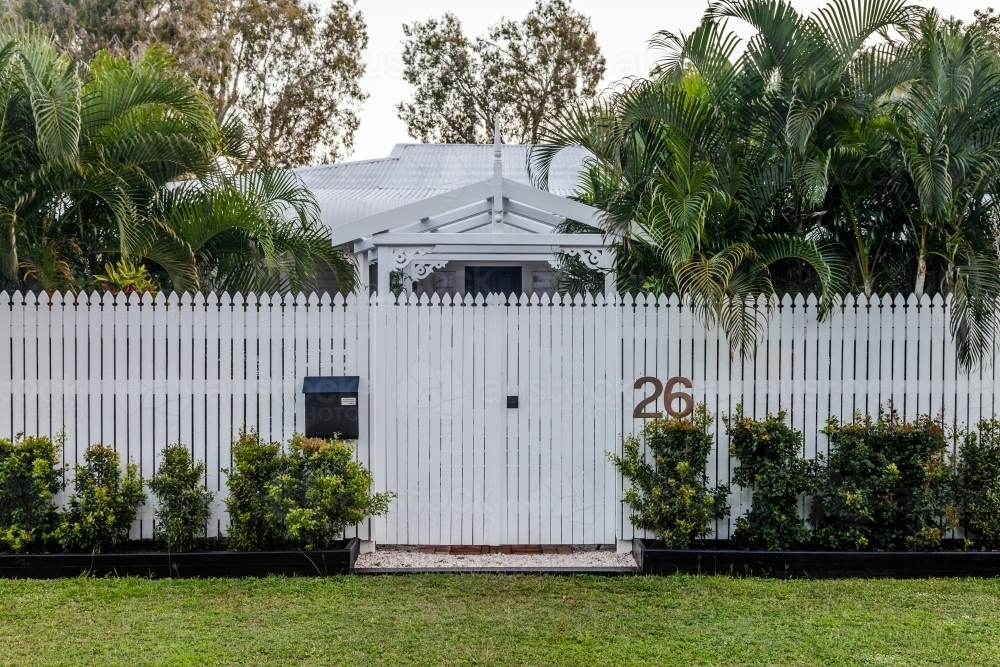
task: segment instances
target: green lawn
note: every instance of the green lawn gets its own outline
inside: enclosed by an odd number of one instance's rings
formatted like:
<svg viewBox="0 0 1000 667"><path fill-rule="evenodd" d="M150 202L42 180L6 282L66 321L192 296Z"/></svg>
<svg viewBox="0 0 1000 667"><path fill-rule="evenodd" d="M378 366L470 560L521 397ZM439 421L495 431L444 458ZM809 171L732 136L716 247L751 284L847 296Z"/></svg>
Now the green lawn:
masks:
<svg viewBox="0 0 1000 667"><path fill-rule="evenodd" d="M302 579L152 581L139 579L44 581L0 581L0 664L171 665L221 664L316 665L448 664L689 665L1000 665L1000 580L834 581L782 581L712 577L627 578L415 575L399 577L354 577Z"/></svg>

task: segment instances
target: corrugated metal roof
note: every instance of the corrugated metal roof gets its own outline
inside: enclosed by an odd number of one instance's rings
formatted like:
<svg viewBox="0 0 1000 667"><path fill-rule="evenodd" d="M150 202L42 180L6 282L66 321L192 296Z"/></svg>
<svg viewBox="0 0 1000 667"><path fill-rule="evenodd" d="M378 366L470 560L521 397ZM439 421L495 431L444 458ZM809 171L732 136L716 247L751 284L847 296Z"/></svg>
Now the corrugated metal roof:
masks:
<svg viewBox="0 0 1000 667"><path fill-rule="evenodd" d="M487 179L493 175L493 146L478 144L397 144L387 158L349 162L301 168L295 170L319 201L322 221L332 227ZM560 151L553 163L549 177L549 191L560 196L571 196L577 189L585 159L589 154L583 147L569 147ZM503 171L505 178L528 184L527 157L530 145L503 145L502 150Z"/></svg>

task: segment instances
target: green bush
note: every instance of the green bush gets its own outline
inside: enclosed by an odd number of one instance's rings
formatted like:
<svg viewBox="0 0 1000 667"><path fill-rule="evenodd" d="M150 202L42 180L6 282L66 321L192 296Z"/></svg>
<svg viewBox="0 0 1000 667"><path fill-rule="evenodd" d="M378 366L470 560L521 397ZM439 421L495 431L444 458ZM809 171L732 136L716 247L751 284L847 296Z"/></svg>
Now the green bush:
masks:
<svg viewBox="0 0 1000 667"><path fill-rule="evenodd" d="M743 407L739 404L734 415L725 420L730 438L730 453L741 462L733 473L733 482L753 490L751 511L736 519L736 529L731 537L734 544L742 548L751 549L783 550L801 547L809 540L809 531L799 512L801 495L814 491L819 465L818 461L806 460L801 456L803 439L802 434L786 424L784 410L775 416L769 415L762 421L743 416Z"/></svg>
<svg viewBox="0 0 1000 667"><path fill-rule="evenodd" d="M279 443L263 441L255 430L242 430L231 448L233 467L227 471L229 495L226 501L230 522L227 534L229 547L235 550L254 550L271 546L277 538L277 527L272 514L267 487L275 481L282 467L282 459Z"/></svg>
<svg viewBox="0 0 1000 667"><path fill-rule="evenodd" d="M812 514L816 529L815 542L820 548L838 550L919 550L939 546L945 530L957 524L956 510L950 501L952 482L951 469L946 460L947 441L942 425L928 416L921 416L911 423L902 422L895 411L880 411L877 419L856 414L853 423L841 424L832 417L823 432L830 437L831 450L825 475L813 503Z"/></svg>
<svg viewBox="0 0 1000 667"><path fill-rule="evenodd" d="M967 434L960 449L956 485L961 524L969 537L981 546L994 549L1000 547L1000 422L996 418L982 421L978 424L978 436L973 433Z"/></svg>
<svg viewBox="0 0 1000 667"><path fill-rule="evenodd" d="M157 520L154 534L159 539L163 539L171 550L184 551L196 547L205 534L207 523L210 517L210 503L214 495L203 486L207 467L203 462L195 464L186 446L177 443L163 449L163 461L149 483L149 487L157 497L158 503L155 515Z"/></svg>
<svg viewBox="0 0 1000 667"><path fill-rule="evenodd" d="M283 458L282 472L267 489L272 505L274 520L284 540L308 549L328 547L341 537L346 527L357 523L370 516L379 516L387 513L390 501L396 496L393 492L371 494L372 477L370 472L354 459L353 446L338 440L308 439L296 434L290 441L289 451Z"/></svg>
<svg viewBox="0 0 1000 667"><path fill-rule="evenodd" d="M707 431L713 420L704 404L698 404L691 419L672 417L653 420L642 430L642 439L649 452L649 458L643 455L639 439L633 436L623 441L623 456L609 455L620 473L633 483L626 492L624 502L632 511L630 518L634 526L651 531L670 548L690 548L694 541L705 537L711 533L710 523L725 516L729 509L727 503L728 485L709 489L705 467L714 441Z"/></svg>
<svg viewBox="0 0 1000 667"><path fill-rule="evenodd" d="M84 465L77 465L75 469L75 493L70 497L68 510L61 515L61 521L57 533L59 543L67 550L83 550L99 552L103 549L113 547L127 539L129 528L146 497L135 464L128 463L123 477L118 455L114 449L101 445L91 445L84 454Z"/></svg>
<svg viewBox="0 0 1000 667"><path fill-rule="evenodd" d="M21 433L12 441L0 438L0 551L24 553L45 549L58 522L58 517L54 497L63 487L62 468L58 466L58 452L62 447L64 437L60 434L55 443L45 436L25 437Z"/></svg>

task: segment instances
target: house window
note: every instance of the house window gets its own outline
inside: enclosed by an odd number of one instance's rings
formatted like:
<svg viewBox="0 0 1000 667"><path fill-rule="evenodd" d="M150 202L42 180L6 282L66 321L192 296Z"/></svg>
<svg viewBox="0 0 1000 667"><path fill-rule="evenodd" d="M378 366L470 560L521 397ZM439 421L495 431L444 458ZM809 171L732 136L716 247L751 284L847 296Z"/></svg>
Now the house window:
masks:
<svg viewBox="0 0 1000 667"><path fill-rule="evenodd" d="M520 294L522 290L521 267L494 267L472 266L465 269L466 292L474 296L492 294Z"/></svg>
<svg viewBox="0 0 1000 667"><path fill-rule="evenodd" d="M442 297L446 294L454 294L455 290L455 271L439 271L431 274L432 282L433 292Z"/></svg>
<svg viewBox="0 0 1000 667"><path fill-rule="evenodd" d="M537 294L546 294L553 295L555 292L555 274L551 271L536 271L532 273L532 293Z"/></svg>

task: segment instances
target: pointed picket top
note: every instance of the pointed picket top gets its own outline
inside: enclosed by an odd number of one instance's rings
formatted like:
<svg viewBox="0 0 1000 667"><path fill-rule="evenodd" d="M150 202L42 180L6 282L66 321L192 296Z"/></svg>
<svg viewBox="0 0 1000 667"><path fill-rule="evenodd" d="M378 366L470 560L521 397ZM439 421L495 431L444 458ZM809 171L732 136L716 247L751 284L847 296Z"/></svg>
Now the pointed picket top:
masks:
<svg viewBox="0 0 1000 667"><path fill-rule="evenodd" d="M933 306L937 307L941 307L944 305L944 301L939 293L933 296L931 300Z"/></svg>
<svg viewBox="0 0 1000 667"><path fill-rule="evenodd" d="M473 300L473 303L478 306L482 306L485 302L482 292L476 294ZM468 298L467 301L468 304Z"/></svg>
<svg viewBox="0 0 1000 667"><path fill-rule="evenodd" d="M793 304L793 300L790 294L786 292L780 299L780 306L783 308L789 307L790 308Z"/></svg>
<svg viewBox="0 0 1000 667"><path fill-rule="evenodd" d="M429 303L432 306L439 307L441 304L440 296L435 292L430 296Z"/></svg>
<svg viewBox="0 0 1000 667"><path fill-rule="evenodd" d="M671 293L668 298L668 305L671 307L676 308L681 305L681 300L679 296L675 293Z"/></svg>
<svg viewBox="0 0 1000 667"><path fill-rule="evenodd" d="M430 301L428 294L425 292L418 296L418 301L421 306L425 306L429 305Z"/></svg>
<svg viewBox="0 0 1000 667"><path fill-rule="evenodd" d="M541 300L537 293L533 293L527 298L528 305L533 306L537 306L541 304Z"/></svg>
<svg viewBox="0 0 1000 667"><path fill-rule="evenodd" d="M907 306L912 308L918 306L918 300L915 294L911 292L906 298L906 302Z"/></svg>
<svg viewBox="0 0 1000 667"><path fill-rule="evenodd" d="M895 306L900 307L905 306L905 300L901 293L897 293L893 301Z"/></svg>
<svg viewBox="0 0 1000 667"><path fill-rule="evenodd" d="M539 300L539 305L544 306L551 306L552 300L547 292L544 292Z"/></svg>
<svg viewBox="0 0 1000 667"><path fill-rule="evenodd" d="M844 299L844 304L845 308L851 308L855 306L856 300L855 295L851 294L847 294Z"/></svg>
<svg viewBox="0 0 1000 667"><path fill-rule="evenodd" d="M819 305L819 300L815 294L811 293L806 297L805 303L810 310L815 309Z"/></svg>
<svg viewBox="0 0 1000 667"><path fill-rule="evenodd" d="M266 292L262 293L259 298L259 303L262 309L271 307L271 296Z"/></svg>
<svg viewBox="0 0 1000 667"><path fill-rule="evenodd" d="M654 305L658 307L669 307L670 303L670 297L665 293L661 293L657 295L653 294L647 294L647 301L650 306Z"/></svg>
<svg viewBox="0 0 1000 667"><path fill-rule="evenodd" d="M320 297L319 304L325 309L332 307L343 307L346 302L345 296L339 291L332 295L328 292L324 291Z"/></svg>
<svg viewBox="0 0 1000 667"><path fill-rule="evenodd" d="M932 306L930 296L925 293L919 297L919 302L922 307L928 307Z"/></svg>
<svg viewBox="0 0 1000 667"><path fill-rule="evenodd" d="M440 300L441 306L448 307L452 306L453 302L453 298L451 292L445 292L442 296Z"/></svg>
<svg viewBox="0 0 1000 667"><path fill-rule="evenodd" d="M793 305L797 308L801 308L805 305L806 301L804 297L801 292L797 292L793 299Z"/></svg>
<svg viewBox="0 0 1000 667"><path fill-rule="evenodd" d="M594 306L598 307L602 307L606 305L606 301L604 295L599 292L593 300Z"/></svg>
<svg viewBox="0 0 1000 667"><path fill-rule="evenodd" d="M12 302L11 298L11 294L6 290L2 290L0 293L0 306L9 307Z"/></svg>
<svg viewBox="0 0 1000 667"><path fill-rule="evenodd" d="M583 306L583 297L579 292L573 296L572 303L573 306Z"/></svg>
<svg viewBox="0 0 1000 667"><path fill-rule="evenodd" d="M584 305L588 307L594 307L594 296L591 292L587 291L584 296Z"/></svg>
<svg viewBox="0 0 1000 667"><path fill-rule="evenodd" d="M199 309L204 308L205 304L205 297L203 293L199 291L194 294L194 306Z"/></svg>
<svg viewBox="0 0 1000 667"><path fill-rule="evenodd" d="M97 300L98 304L105 308L110 308L114 306L115 295L106 290L101 292ZM30 303L35 300L33 292L28 292L28 302Z"/></svg>
<svg viewBox="0 0 1000 667"><path fill-rule="evenodd" d="M139 293L133 291L125 296L124 300L126 305L130 307L138 305L140 297Z"/></svg>
<svg viewBox="0 0 1000 667"><path fill-rule="evenodd" d="M622 305L626 307L633 307L635 304L635 300L631 292L626 292L622 300Z"/></svg>
<svg viewBox="0 0 1000 667"><path fill-rule="evenodd" d="M314 308L318 307L319 303L319 297L316 292L313 291L308 294L306 298L306 302L310 308Z"/></svg>
<svg viewBox="0 0 1000 667"><path fill-rule="evenodd" d="M379 305L381 302L377 293L370 293L367 298L367 302L369 306L373 307Z"/></svg>

